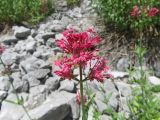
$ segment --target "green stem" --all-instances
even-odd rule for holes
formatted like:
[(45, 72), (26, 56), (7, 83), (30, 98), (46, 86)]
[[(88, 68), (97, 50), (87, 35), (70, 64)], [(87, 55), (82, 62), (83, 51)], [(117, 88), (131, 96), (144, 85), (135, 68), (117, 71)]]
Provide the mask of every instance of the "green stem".
[(80, 64), (79, 68), (80, 76), (80, 88), (81, 100), (82, 114), (82, 120), (85, 120), (85, 109), (84, 106), (85, 108), (84, 103), (83, 95), (84, 97), (83, 92), (83, 84), (82, 71), (82, 66)]
[[(27, 115), (30, 120), (32, 120), (32, 119), (25, 107), (23, 103), (21, 103), (21, 100), (18, 95), (15, 88), (12, 80), (11, 79), (13, 78), (10, 77), (10, 73), (8, 74), (7, 72), (7, 77), (9, 78), (9, 82), (10, 82), (12, 87), (17, 99), (19, 105), (21, 105)], [(8, 68), (6, 68), (6, 66), (3, 61), (1, 57), (0, 56), (0, 60), (2, 64), (5, 69), (5, 71), (6, 69), (8, 73)], [(10, 71), (9, 70), (9, 72), (10, 72)]]

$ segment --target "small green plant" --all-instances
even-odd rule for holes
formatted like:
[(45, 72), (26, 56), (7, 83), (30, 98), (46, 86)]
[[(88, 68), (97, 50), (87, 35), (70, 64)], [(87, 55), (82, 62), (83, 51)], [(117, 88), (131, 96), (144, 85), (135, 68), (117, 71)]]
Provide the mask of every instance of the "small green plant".
[(79, 4), (80, 2), (80, 0), (66, 0), (67, 2), (68, 7), (74, 7), (74, 6)]
[(17, 23), (21, 23), (22, 21), (26, 21), (30, 23), (37, 23), (39, 21), (46, 15), (51, 11), (51, 4), (54, 3), (50, 0), (1, 0), (0, 3), (0, 22), (11, 23), (13, 22)]
[(136, 87), (133, 89), (132, 96), (133, 96), (131, 100), (129, 102), (129, 106), (131, 114), (130, 115), (130, 119), (133, 120), (159, 120), (160, 118), (160, 101), (155, 95), (154, 97), (153, 89), (148, 81), (146, 73), (142, 67), (143, 65), (143, 58), (146, 50), (145, 49), (141, 47), (141, 43), (139, 46), (136, 46), (136, 53), (139, 61), (140, 67), (139, 74), (140, 72), (140, 77), (137, 79), (133, 79), (132, 83), (133, 82), (136, 83), (138, 87)]
[(152, 86), (151, 90), (154, 92), (158, 92), (156, 93), (160, 92), (160, 85), (156, 85)]

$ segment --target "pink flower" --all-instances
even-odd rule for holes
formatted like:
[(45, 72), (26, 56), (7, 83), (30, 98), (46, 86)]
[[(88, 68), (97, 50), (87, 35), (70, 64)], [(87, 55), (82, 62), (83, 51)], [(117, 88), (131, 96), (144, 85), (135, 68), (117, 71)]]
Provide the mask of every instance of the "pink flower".
[(110, 75), (106, 73), (109, 69), (108, 65), (107, 67), (106, 64), (106, 60), (103, 58), (99, 58), (101, 59), (98, 59), (96, 63), (91, 70), (89, 74), (89, 79), (92, 80), (96, 79), (97, 81), (102, 82), (104, 81), (104, 78), (107, 78), (111, 76), (112, 75)]
[(72, 58), (71, 58), (74, 64), (81, 64), (82, 66), (86, 65), (89, 60), (90, 62), (90, 60), (95, 58), (97, 56), (93, 54), (95, 53), (91, 51), (87, 52), (88, 51), (84, 52), (81, 52), (80, 55), (73, 55)]
[(105, 59), (101, 59), (96, 55), (97, 49), (96, 50), (92, 49), (99, 43), (100, 43), (101, 39), (96, 32), (92, 29), (88, 29), (87, 31), (78, 33), (73, 29), (68, 29), (62, 33), (64, 37), (61, 39), (56, 41), (56, 43), (67, 55), (68, 53), (67, 57), (65, 57), (61, 60), (56, 61), (55, 64), (56, 65), (61, 69), (54, 72), (57, 74), (57, 75), (63, 77), (61, 78), (71, 79), (74, 77), (73, 72), (73, 68), (78, 65), (84, 68), (86, 67), (88, 62), (92, 61), (97, 59), (97, 62), (91, 70), (88, 76), (88, 79), (92, 80), (95, 79), (101, 82), (103, 82), (104, 78), (108, 77), (109, 75), (104, 73), (109, 69), (106, 65), (106, 61)]
[(79, 55), (81, 52), (88, 51), (101, 41), (101, 39), (96, 32), (93, 32), (93, 30), (86, 31), (84, 32), (78, 33), (73, 29), (69, 29), (63, 32), (63, 34), (64, 38), (61, 39), (56, 42), (57, 44), (64, 52), (75, 55)]
[(73, 72), (71, 68), (72, 67), (68, 65), (64, 65), (60, 70), (55, 71), (55, 75), (56, 74), (61, 77), (64, 78), (71, 80), (73, 77)]
[[(76, 98), (76, 102), (80, 105), (81, 103), (81, 99), (80, 90), (77, 90)], [(84, 103), (88, 102), (87, 101), (87, 96), (85, 96), (87, 95), (83, 96)]]
[(73, 74), (72, 65), (70, 59), (66, 57), (63, 58), (65, 59), (55, 61), (55, 65), (59, 67), (60, 69), (61, 70), (56, 70), (54, 73), (61, 77), (65, 79), (67, 79), (71, 80), (73, 78)]
[(156, 16), (159, 12), (159, 9), (158, 9), (154, 7), (153, 7), (148, 11), (147, 16), (152, 17)]
[(137, 5), (133, 7), (133, 9), (130, 14), (132, 17), (138, 17), (138, 16), (140, 13), (139, 7)]

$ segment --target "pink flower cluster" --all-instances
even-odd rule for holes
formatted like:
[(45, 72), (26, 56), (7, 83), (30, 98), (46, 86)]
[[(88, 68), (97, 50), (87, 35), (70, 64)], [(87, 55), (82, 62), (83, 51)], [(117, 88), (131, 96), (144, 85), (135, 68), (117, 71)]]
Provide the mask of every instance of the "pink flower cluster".
[(68, 29), (62, 33), (64, 37), (61, 39), (56, 41), (57, 46), (61, 48), (66, 54), (63, 59), (62, 59), (55, 61), (55, 65), (59, 67), (61, 69), (54, 72), (61, 77), (65, 79), (69, 79), (70, 80), (74, 78), (73, 71), (76, 65), (77, 66), (82, 66), (83, 69), (86, 69), (85, 68), (89, 62), (93, 60), (97, 60), (97, 62), (94, 66), (94, 67), (90, 69), (90, 71), (88, 75), (88, 79), (90, 80), (94, 80), (95, 79), (101, 82), (103, 82), (104, 78), (107, 77), (108, 74), (106, 74), (109, 68), (106, 65), (106, 60), (97, 56), (96, 54), (98, 50), (97, 48), (95, 51), (95, 45), (99, 44), (101, 41), (101, 39), (97, 33), (92, 29), (86, 30), (88, 31), (78, 33), (76, 30), (72, 29)]
[[(154, 7), (152, 7), (148, 10), (147, 11), (145, 6), (143, 11), (147, 14), (146, 15), (149, 17), (152, 17), (157, 16), (160, 12), (160, 10), (158, 8)], [(137, 16), (141, 15), (142, 11), (137, 5), (133, 7), (133, 9), (130, 14), (132, 17), (139, 17)]]

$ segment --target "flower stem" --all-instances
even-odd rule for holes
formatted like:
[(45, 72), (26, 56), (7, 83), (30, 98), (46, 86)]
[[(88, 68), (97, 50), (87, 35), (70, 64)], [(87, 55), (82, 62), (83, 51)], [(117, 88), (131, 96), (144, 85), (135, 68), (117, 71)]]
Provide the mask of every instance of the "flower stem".
[[(27, 115), (29, 119), (29, 120), (33, 120), (29, 114), (27, 110), (24, 105), (24, 103), (21, 103), (21, 100), (17, 93), (14, 85), (11, 77), (10, 78), (10, 73), (7, 73), (7, 77), (9, 78), (9, 81), (12, 87), (17, 99), (18, 103), (18, 105), (21, 105)], [(4, 63), (1, 57), (0, 56), (0, 61), (3, 66), (5, 69), (6, 70), (8, 71), (6, 72), (11, 72), (9, 71), (8, 70), (8, 69)], [(19, 104), (19, 102), (20, 102), (20, 103)]]
[(83, 95), (84, 97), (83, 92), (83, 84), (82, 71), (82, 66), (80, 64), (79, 68), (80, 76), (80, 91), (81, 97), (80, 96), (81, 100), (82, 114), (82, 120), (85, 120), (85, 109), (84, 106), (85, 108), (84, 103)]

